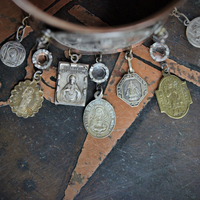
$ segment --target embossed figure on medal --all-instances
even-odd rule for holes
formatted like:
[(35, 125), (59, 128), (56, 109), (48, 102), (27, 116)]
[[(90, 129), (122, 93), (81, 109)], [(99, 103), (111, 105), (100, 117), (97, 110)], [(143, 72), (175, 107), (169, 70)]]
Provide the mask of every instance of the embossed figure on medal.
[(132, 107), (134, 107), (138, 106), (143, 99), (147, 94), (148, 93), (147, 88), (147, 84), (139, 75), (135, 73), (131, 63), (132, 58), (133, 60), (132, 50), (130, 47), (130, 51), (125, 53), (125, 58), (128, 62), (129, 69), (127, 74), (125, 74), (118, 84), (117, 87), (117, 96), (121, 99), (126, 103)]

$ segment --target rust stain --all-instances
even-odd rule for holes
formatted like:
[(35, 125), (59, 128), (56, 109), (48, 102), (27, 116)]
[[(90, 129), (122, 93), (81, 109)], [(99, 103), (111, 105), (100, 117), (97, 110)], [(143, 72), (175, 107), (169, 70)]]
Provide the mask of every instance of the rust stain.
[(95, 16), (90, 12), (83, 7), (79, 5), (74, 5), (68, 12), (78, 20), (84, 24), (88, 26), (108, 26), (108, 24), (102, 21), (102, 20)]

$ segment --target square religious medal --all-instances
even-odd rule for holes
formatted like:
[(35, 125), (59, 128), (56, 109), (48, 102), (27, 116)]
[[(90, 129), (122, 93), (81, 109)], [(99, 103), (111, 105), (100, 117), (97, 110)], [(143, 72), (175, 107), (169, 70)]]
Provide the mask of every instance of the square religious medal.
[(57, 87), (55, 97), (55, 103), (56, 105), (60, 104), (64, 105), (83, 106), (85, 106), (86, 97), (88, 84), (88, 70), (89, 66), (90, 65), (77, 63), (59, 62), (58, 74)]

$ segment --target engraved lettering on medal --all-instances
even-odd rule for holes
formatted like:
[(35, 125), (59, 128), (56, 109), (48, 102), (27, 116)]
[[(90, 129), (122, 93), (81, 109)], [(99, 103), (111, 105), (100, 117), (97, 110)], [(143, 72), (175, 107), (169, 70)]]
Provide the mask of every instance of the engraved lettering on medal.
[(73, 64), (65, 62), (60, 62), (59, 65), (58, 77), (56, 93), (55, 100), (55, 104), (69, 105), (80, 106), (85, 106), (87, 86), (88, 85), (87, 80), (88, 82), (88, 65), (82, 64)]

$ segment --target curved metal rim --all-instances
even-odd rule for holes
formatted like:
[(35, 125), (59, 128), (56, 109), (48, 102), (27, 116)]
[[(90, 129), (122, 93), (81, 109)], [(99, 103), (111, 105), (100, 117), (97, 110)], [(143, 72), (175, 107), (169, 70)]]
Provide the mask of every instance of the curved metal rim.
[(92, 34), (97, 33), (119, 32), (122, 32), (127, 31), (133, 29), (141, 29), (149, 25), (150, 24), (154, 24), (155, 22), (156, 21), (164, 19), (167, 14), (168, 13), (172, 10), (174, 6), (178, 4), (182, 0), (175, 0), (170, 3), (166, 6), (154, 14), (141, 20), (136, 23), (123, 25), (124, 26), (108, 27), (87, 27), (82, 25), (78, 25), (73, 23), (67, 22), (61, 19), (59, 19), (46, 13), (42, 11), (31, 3), (26, 0), (13, 0), (13, 2), (25, 11), (27, 12), (36, 18), (46, 23), (47, 24), (60, 29), (68, 31), (71, 31), (83, 34), (87, 34), (92, 33)]

